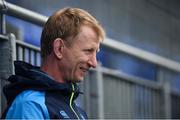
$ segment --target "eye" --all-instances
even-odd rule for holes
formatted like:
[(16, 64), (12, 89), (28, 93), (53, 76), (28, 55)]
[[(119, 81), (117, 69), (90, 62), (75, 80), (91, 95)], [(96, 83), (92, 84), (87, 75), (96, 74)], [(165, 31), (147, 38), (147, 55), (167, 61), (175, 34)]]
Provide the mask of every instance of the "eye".
[(90, 48), (91, 49), (87, 49), (83, 50), (87, 53), (90, 53), (94, 52), (94, 49)]
[(86, 49), (85, 51), (86, 51), (90, 52), (94, 50), (92, 49)]
[(97, 54), (100, 50), (101, 49), (97, 49), (97, 50), (93, 48), (88, 48), (90, 49), (84, 49), (84, 52), (87, 54), (95, 54), (93, 53)]

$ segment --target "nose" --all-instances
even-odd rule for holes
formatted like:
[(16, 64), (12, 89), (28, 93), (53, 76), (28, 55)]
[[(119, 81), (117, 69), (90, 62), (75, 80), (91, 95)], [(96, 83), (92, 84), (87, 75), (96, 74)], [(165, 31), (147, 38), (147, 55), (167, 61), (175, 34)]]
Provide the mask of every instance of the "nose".
[(97, 61), (96, 54), (92, 56), (91, 57), (88, 61), (88, 63), (91, 67), (96, 68), (97, 66)]

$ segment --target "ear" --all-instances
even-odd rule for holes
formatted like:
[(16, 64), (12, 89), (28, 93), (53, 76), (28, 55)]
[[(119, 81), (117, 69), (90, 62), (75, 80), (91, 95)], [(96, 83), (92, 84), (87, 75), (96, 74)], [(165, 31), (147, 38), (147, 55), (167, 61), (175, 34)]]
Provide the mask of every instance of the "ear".
[(62, 59), (63, 55), (62, 56), (63, 46), (64, 48), (63, 40), (60, 38), (56, 38), (53, 42), (53, 51), (55, 55), (58, 59)]

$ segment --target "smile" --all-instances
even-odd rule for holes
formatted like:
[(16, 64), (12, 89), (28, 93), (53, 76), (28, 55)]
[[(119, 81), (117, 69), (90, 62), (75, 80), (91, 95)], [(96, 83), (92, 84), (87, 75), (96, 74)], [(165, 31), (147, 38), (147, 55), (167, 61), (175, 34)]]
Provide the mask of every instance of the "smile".
[(88, 72), (90, 70), (88, 68), (80, 67), (80, 69), (84, 72)]

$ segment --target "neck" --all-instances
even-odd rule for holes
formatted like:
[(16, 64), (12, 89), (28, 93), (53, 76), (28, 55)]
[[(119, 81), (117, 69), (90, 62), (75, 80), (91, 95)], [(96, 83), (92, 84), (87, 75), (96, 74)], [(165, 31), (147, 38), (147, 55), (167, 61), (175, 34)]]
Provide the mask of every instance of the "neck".
[(58, 60), (57, 59), (53, 59), (54, 57), (53, 58), (50, 54), (49, 56), (45, 58), (45, 59), (42, 63), (42, 65), (40, 69), (44, 72), (46, 73), (53, 78), (54, 78), (54, 80), (61, 83), (65, 83), (65, 79), (64, 81), (61, 73), (59, 69)]

